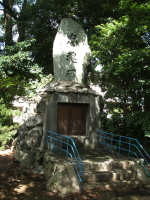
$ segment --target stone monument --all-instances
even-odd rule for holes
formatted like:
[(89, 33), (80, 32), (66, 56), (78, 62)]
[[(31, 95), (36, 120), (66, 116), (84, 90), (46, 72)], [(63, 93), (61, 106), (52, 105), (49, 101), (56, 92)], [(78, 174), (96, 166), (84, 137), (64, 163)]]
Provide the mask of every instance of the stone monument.
[(87, 68), (90, 63), (90, 62), (89, 58), (91, 53), (89, 45), (88, 46), (87, 36), (83, 29), (82, 28), (78, 23), (73, 20), (69, 18), (64, 18), (66, 19), (63, 19), (59, 27), (58, 26), (58, 31), (55, 38), (53, 46), (53, 62), (55, 81), (69, 81), (84, 84), (87, 76)]
[(84, 31), (79, 24), (69, 18), (63, 19), (59, 27), (54, 43), (53, 52), (55, 82), (49, 82), (44, 86), (37, 89), (34, 97), (30, 99), (19, 99), (20, 105), (16, 104), (22, 109), (22, 115), (14, 119), (20, 124), (16, 138), (13, 142), (14, 158), (20, 162), (20, 166), (30, 172), (31, 168), (33, 173), (38, 174), (43, 174), (47, 180), (47, 188), (54, 192), (58, 192), (60, 196), (65, 196), (69, 195), (73, 192), (78, 192), (80, 188), (78, 177), (72, 165), (68, 165), (60, 160), (48, 150), (50, 147), (47, 142), (49, 141), (49, 131), (51, 131), (62, 135), (71, 137), (74, 141), (77, 147), (94, 148), (96, 147), (96, 130), (99, 130), (101, 125), (99, 117), (100, 116), (102, 100), (101, 96), (95, 91), (85, 86), (87, 74), (87, 68), (90, 63), (89, 58), (91, 52), (87, 42), (87, 37)]

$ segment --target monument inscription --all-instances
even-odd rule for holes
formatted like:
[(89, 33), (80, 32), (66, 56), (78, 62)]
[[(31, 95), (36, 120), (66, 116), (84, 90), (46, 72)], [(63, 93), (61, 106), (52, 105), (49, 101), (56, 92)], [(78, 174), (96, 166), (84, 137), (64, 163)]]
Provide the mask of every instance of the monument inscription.
[(77, 59), (74, 57), (76, 57), (76, 53), (74, 52), (69, 52), (68, 51), (66, 60), (70, 61), (74, 63), (77, 63)]
[(78, 41), (76, 39), (77, 37), (78, 36), (72, 33), (71, 34), (67, 36), (69, 40), (67, 43), (68, 45), (68, 42), (71, 46), (75, 46), (78, 45)]
[(53, 48), (53, 53), (54, 71), (55, 81), (69, 81), (81, 83), (85, 83), (85, 80), (87, 76), (87, 67), (90, 63), (89, 57), (91, 53), (87, 40), (87, 36), (82, 28), (78, 23), (73, 20), (69, 18), (64, 18), (66, 19), (63, 19), (59, 27), (58, 26), (58, 31), (55, 38)]

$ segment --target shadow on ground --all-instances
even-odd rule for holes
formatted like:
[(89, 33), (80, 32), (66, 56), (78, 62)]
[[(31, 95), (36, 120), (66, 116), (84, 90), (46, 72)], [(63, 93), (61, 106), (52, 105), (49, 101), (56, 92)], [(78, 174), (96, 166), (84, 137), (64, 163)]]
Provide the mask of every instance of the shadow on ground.
[(10, 151), (6, 151), (4, 152), (0, 152), (0, 199), (3, 200), (57, 200), (61, 199), (72, 200), (103, 200), (107, 199), (114, 200), (150, 200), (150, 185), (146, 185), (130, 186), (122, 188), (122, 187), (118, 188), (114, 188), (111, 190), (104, 190), (94, 189), (96, 190), (83, 191), (83, 193), (77, 193), (65, 198), (61, 197), (54, 193), (47, 191), (46, 186), (46, 182), (43, 176), (41, 175), (33, 175), (32, 173), (28, 173), (21, 170), (19, 166), (19, 163), (13, 161), (12, 157), (12, 153)]

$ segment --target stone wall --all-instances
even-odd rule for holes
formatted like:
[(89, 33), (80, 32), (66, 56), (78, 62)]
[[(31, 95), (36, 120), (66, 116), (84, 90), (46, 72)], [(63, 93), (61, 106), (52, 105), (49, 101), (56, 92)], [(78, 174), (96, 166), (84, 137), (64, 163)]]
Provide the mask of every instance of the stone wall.
[[(88, 104), (88, 110), (86, 120), (86, 132), (84, 136), (72, 136), (75, 140), (76, 144), (80, 143), (83, 147), (95, 148), (96, 133), (96, 129), (100, 129), (100, 122), (99, 117), (102, 103), (100, 95), (95, 92), (95, 91), (85, 87), (84, 85), (77, 83), (70, 82), (64, 81), (66, 82), (53, 82), (49, 83), (45, 86), (37, 91), (36, 96), (28, 100), (22, 99), (17, 101), (17, 106), (20, 100), (22, 111), (22, 115), (14, 118), (14, 122), (18, 122), (20, 126), (18, 130), (17, 136), (12, 144), (12, 149), (14, 152), (14, 159), (19, 161), (21, 167), (30, 170), (34, 173), (44, 174), (47, 181), (47, 188), (55, 192), (58, 192), (60, 195), (65, 196), (73, 192), (79, 191), (79, 186), (78, 179), (72, 165), (67, 165), (61, 161), (57, 160), (53, 154), (52, 156), (49, 152), (44, 153), (48, 148), (46, 141), (47, 137), (47, 130), (57, 132), (57, 107), (59, 102), (68, 103), (77, 103)], [(65, 186), (66, 190), (63, 190)], [(16, 105), (14, 101), (14, 106)]]

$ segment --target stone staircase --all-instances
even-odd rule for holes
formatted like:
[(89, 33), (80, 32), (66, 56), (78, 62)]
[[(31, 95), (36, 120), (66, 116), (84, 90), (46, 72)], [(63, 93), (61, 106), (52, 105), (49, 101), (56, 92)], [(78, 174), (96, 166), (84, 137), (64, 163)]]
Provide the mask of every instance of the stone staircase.
[(133, 185), (138, 184), (147, 183), (150, 181), (148, 177), (145, 174), (143, 170), (140, 165), (138, 160), (133, 158), (129, 159), (127, 157), (123, 156), (119, 156), (116, 154), (110, 154), (109, 152), (105, 151), (102, 149), (93, 150), (85, 149), (79, 149), (79, 153), (83, 162), (84, 162), (84, 167), (83, 188), (86, 189), (100, 188), (103, 189), (111, 189), (112, 187), (129, 185)]

